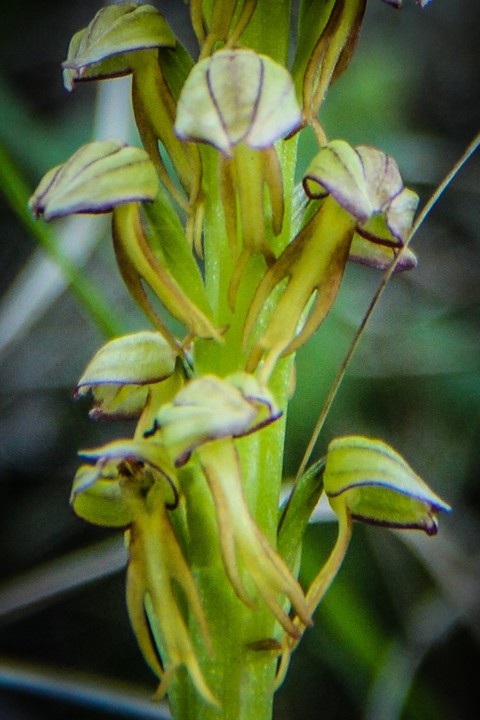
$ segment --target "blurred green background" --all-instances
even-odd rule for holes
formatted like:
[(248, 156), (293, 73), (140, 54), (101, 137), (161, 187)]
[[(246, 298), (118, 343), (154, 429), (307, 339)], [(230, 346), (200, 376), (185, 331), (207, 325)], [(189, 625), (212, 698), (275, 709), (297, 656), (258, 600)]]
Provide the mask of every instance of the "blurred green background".
[[(128, 80), (81, 87), (72, 96), (63, 91), (60, 69), (71, 35), (89, 22), (101, 3), (89, 0), (28, 2), (4, 5), (0, 30), (0, 290), (0, 718), (7, 720), (99, 719), (110, 717), (161, 718), (163, 710), (148, 703), (155, 683), (138, 651), (129, 626), (124, 600), (124, 552), (120, 536), (87, 526), (72, 515), (67, 501), (80, 447), (94, 446), (131, 430), (128, 424), (95, 424), (87, 419), (88, 402), (73, 403), (71, 390), (84, 367), (104, 338), (100, 326), (110, 318), (124, 331), (147, 326), (121, 287), (104, 219), (71, 219), (46, 229), (20, 217), (25, 200), (44, 172), (89, 139), (112, 136), (135, 140), (128, 100)], [(357, 526), (345, 564), (293, 660), (289, 675), (277, 696), (275, 720), (450, 720), (476, 718), (480, 656), (480, 269), (480, 161), (476, 156), (448, 189), (414, 240), (419, 268), (393, 280), (373, 318), (336, 399), (316, 451), (320, 457), (332, 436), (359, 432), (389, 441), (455, 510), (441, 519), (437, 538)], [(369, 0), (365, 24), (355, 59), (330, 92), (321, 117), (330, 136), (375, 145), (396, 157), (405, 180), (425, 201), (480, 127), (479, 3), (474, 0), (435, 1), (423, 11), (409, 0), (399, 12), (376, 0)], [(310, 344), (298, 354), (296, 392), (289, 417), (286, 476), (294, 474), (328, 389), (380, 277), (374, 270), (349, 266), (337, 305)], [(306, 583), (335, 540), (335, 525), (322, 518), (309, 528), (301, 572)], [(78, 266), (76, 295), (65, 288), (64, 277), (38, 248), (38, 241), (60, 247), (68, 270)], [(187, 41), (183, 2), (155, 2)], [(308, 162), (311, 138), (301, 140), (301, 165)], [(78, 293), (96, 309), (99, 323), (94, 323)]]

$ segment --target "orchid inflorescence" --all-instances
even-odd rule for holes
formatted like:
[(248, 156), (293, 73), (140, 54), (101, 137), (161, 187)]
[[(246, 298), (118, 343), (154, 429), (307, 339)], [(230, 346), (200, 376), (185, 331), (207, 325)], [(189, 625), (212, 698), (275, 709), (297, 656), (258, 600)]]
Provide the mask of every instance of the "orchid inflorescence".
[[(245, 629), (236, 646), (247, 666), (263, 653), (270, 669), (281, 654), (279, 678), (343, 559), (355, 520), (391, 527), (436, 531), (436, 513), (449, 509), (386, 443), (358, 436), (338, 438), (330, 444), (320, 473), (306, 473), (281, 511), (277, 550), (278, 503), (285, 418), (294, 353), (320, 326), (335, 301), (348, 260), (383, 269), (410, 270), (417, 262), (408, 244), (419, 197), (404, 185), (395, 161), (381, 150), (327, 139), (317, 117), (328, 86), (348, 64), (358, 35), (367, 0), (301, 3), (293, 61), (287, 66), (291, 19), (289, 2), (222, 0), (190, 0), (191, 21), (201, 50), (196, 64), (155, 7), (126, 1), (106, 6), (72, 39), (64, 66), (64, 85), (72, 91), (79, 83), (131, 75), (133, 109), (143, 149), (113, 139), (89, 143), (44, 177), (30, 200), (32, 211), (50, 221), (74, 213), (111, 213), (114, 250), (122, 279), (154, 327), (111, 340), (95, 354), (78, 383), (77, 397), (93, 394), (92, 418), (137, 418), (134, 437), (80, 452), (83, 462), (74, 479), (71, 504), (77, 515), (94, 524), (125, 530), (128, 550), (127, 605), (139, 646), (160, 683), (158, 697), (174, 687), (184, 666), (201, 701), (215, 707), (228, 701), (215, 667), (227, 638), (217, 615), (231, 608), (231, 617), (244, 617)], [(297, 579), (299, 545), (309, 510), (324, 490), (339, 521), (339, 537), (330, 557), (305, 594)], [(293, 182), (298, 134), (305, 125), (312, 126), (319, 144), (298, 188)], [(311, 483), (307, 506), (300, 501), (302, 483)], [(180, 339), (172, 329), (171, 318), (185, 329)], [(268, 23), (276, 23), (274, 44)]]

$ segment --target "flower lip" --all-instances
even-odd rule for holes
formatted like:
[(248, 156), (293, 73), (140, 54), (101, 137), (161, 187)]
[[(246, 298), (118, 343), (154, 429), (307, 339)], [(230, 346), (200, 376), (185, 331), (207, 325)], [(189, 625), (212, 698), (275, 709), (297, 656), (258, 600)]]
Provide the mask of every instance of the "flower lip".
[[(179, 454), (174, 461), (174, 465), (178, 468), (182, 467), (190, 460), (191, 456), (195, 449), (204, 443), (228, 437), (235, 439), (239, 439), (252, 434), (266, 427), (277, 420), (284, 414), (279, 410), (275, 413), (273, 413), (268, 417), (242, 430), (230, 433), (226, 430), (225, 434), (219, 433), (214, 436), (208, 437), (207, 436), (197, 442), (190, 448)], [(153, 436), (163, 428), (155, 418), (152, 428), (144, 432), (144, 439)]]
[(137, 463), (149, 466), (158, 473), (166, 480), (173, 492), (173, 501), (166, 503), (167, 509), (175, 509), (179, 501), (179, 493), (173, 478), (173, 472), (165, 450), (160, 444), (144, 440), (118, 440), (96, 449), (90, 450), (80, 450), (77, 455), (88, 460), (95, 460), (102, 465), (112, 460), (118, 461), (120, 466), (122, 462)]
[(77, 391), (79, 395), (85, 394), (88, 388), (100, 385), (147, 385), (159, 382), (167, 378), (174, 372), (177, 355), (160, 333), (151, 331), (142, 331), (112, 339), (100, 348), (86, 367), (77, 385)]

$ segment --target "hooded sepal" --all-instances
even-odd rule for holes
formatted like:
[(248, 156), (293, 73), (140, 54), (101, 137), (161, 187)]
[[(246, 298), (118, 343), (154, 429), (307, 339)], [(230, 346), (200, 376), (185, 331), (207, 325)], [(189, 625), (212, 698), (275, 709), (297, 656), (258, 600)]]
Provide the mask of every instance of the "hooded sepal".
[(438, 528), (436, 516), (440, 511), (448, 512), (452, 509), (432, 491), (399, 454), (384, 442), (359, 436), (350, 436), (333, 440), (329, 445), (324, 476), (324, 487), (333, 509), (337, 512), (338, 508), (345, 507), (353, 519), (376, 525), (404, 529), (422, 529), (429, 535), (435, 535)]
[(397, 164), (389, 155), (372, 147), (362, 146), (354, 148), (342, 140), (333, 140), (322, 147), (309, 166), (303, 180), (305, 191), (309, 198), (317, 199), (331, 194), (340, 205), (357, 219), (357, 232), (366, 239), (379, 244), (394, 247), (402, 247), (412, 227), (414, 215), (418, 204), (418, 196), (412, 191), (404, 187)]
[(90, 143), (80, 148), (67, 162), (52, 169), (43, 177), (29, 202), (30, 208), (37, 217), (42, 214), (47, 221), (60, 217), (78, 213), (108, 213), (121, 204), (154, 200), (158, 190), (158, 178), (153, 165), (147, 153), (142, 149), (129, 146), (119, 140), (104, 140)]
[(273, 145), (276, 141), (287, 136), (301, 125), (300, 110), (296, 99), (292, 80), (287, 70), (266, 56), (258, 54), (249, 49), (223, 49), (196, 64), (188, 77), (179, 98), (175, 126), (175, 133), (182, 139), (211, 144), (226, 156), (231, 157), (235, 146), (242, 142), (252, 148), (259, 149)]
[(75, 34), (70, 42), (67, 59), (62, 65), (64, 69), (64, 85), (69, 90), (73, 90), (76, 82), (86, 80), (96, 80), (128, 74), (132, 71), (132, 52), (163, 47), (174, 48), (176, 43), (175, 36), (158, 10), (151, 5), (141, 5), (135, 2), (121, 2), (100, 9), (89, 25)]
[(278, 418), (279, 414), (274, 401), (267, 388), (260, 384), (254, 377), (244, 373), (238, 373), (222, 379), (213, 375), (207, 375), (191, 380), (177, 394), (171, 403), (164, 405), (156, 415), (152, 431), (168, 449), (177, 467), (185, 464), (194, 450), (205, 442), (227, 437), (240, 437), (250, 433), (268, 424)]
[(75, 396), (80, 398), (91, 391), (94, 398), (94, 406), (89, 415), (94, 418), (131, 417), (140, 414), (146, 405), (151, 386), (162, 382), (174, 373), (178, 354), (159, 332), (143, 331), (111, 340), (98, 351), (87, 366), (78, 383)]

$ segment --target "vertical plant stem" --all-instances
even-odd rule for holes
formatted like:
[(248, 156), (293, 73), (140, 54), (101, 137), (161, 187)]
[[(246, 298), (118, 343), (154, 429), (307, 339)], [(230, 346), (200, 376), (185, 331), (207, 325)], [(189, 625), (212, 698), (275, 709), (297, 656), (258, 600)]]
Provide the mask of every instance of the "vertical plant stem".
[[(270, 720), (272, 713), (276, 658), (271, 652), (252, 650), (251, 645), (280, 634), (276, 621), (264, 603), (259, 598), (253, 608), (246, 606), (236, 595), (226, 575), (220, 551), (214, 506), (205, 479), (198, 468), (190, 473), (184, 484), (188, 512), (189, 544), (189, 557), (211, 634), (214, 656), (209, 656), (204, 643), (193, 623), (191, 628), (197, 654), (208, 684), (221, 705), (221, 712), (205, 703), (192, 686), (186, 672), (180, 671), (173, 681), (169, 696), (175, 720)], [(205, 281), (208, 297), (218, 326), (226, 328), (223, 345), (212, 341), (197, 341), (195, 349), (195, 370), (201, 374), (214, 373), (222, 376), (243, 368), (246, 356), (242, 344), (243, 322), (257, 284), (265, 270), (265, 261), (261, 255), (253, 256), (240, 285), (235, 312), (228, 307), (228, 286), (234, 263), (229, 245), (219, 187), (219, 156), (210, 148), (202, 148), (206, 200), (204, 233), (205, 241)], [(274, 546), (276, 541), (279, 497), (282, 473), (285, 420), (283, 416), (267, 428), (237, 441), (243, 476), (243, 487), (249, 509), (257, 524)], [(278, 241), (280, 246), (289, 240), (295, 153), (295, 143), (290, 143), (289, 149), (281, 155), (285, 186), (288, 194), (283, 232)], [(272, 380), (272, 389), (281, 407), (286, 406), (291, 370), (291, 359), (280, 362)]]
[[(191, 627), (191, 637), (196, 647), (196, 653), (209, 686), (221, 705), (221, 713), (201, 698), (185, 672), (179, 672), (173, 682), (169, 694), (173, 715), (176, 720), (244, 720), (271, 720), (275, 671), (275, 658), (269, 654), (252, 650), (249, 645), (273, 635), (275, 622), (269, 610), (259, 601), (254, 608), (248, 607), (237, 598), (226, 575), (219, 549), (218, 534), (215, 524), (215, 512), (203, 475), (198, 471), (193, 474), (186, 490), (190, 533), (191, 564), (209, 627), (213, 648), (213, 656), (209, 656), (204, 643), (193, 623)], [(259, 467), (261, 462), (269, 462), (269, 455), (261, 441), (253, 451), (257, 458), (256, 473), (265, 471), (265, 467)]]

